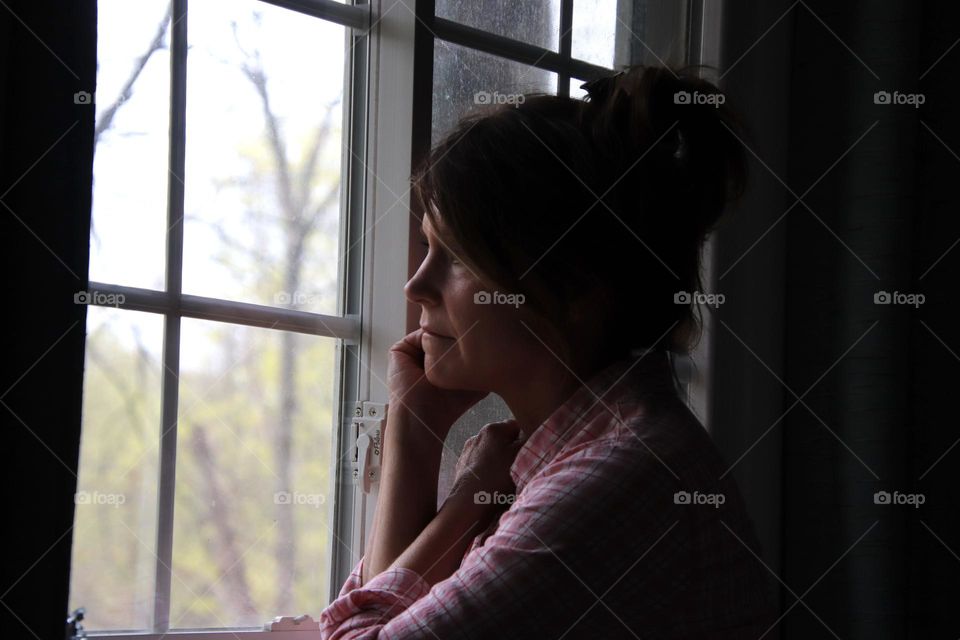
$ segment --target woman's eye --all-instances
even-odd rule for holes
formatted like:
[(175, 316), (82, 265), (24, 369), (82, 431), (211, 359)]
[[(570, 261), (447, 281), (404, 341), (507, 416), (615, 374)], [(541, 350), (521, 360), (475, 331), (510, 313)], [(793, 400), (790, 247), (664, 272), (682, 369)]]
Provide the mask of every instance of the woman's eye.
[[(459, 265), (463, 264), (461, 262), (455, 258), (451, 256), (450, 259), (451, 264)], [(419, 243), (420, 245), (429, 249), (429, 242), (425, 240), (421, 240)]]

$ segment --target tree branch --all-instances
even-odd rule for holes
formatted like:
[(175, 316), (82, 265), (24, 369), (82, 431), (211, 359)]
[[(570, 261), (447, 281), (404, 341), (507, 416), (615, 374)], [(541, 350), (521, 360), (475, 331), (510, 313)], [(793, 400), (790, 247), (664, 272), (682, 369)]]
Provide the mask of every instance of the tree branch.
[(235, 599), (234, 604), (238, 613), (244, 614), (255, 613), (257, 609), (253, 601), (247, 578), (247, 572), (243, 553), (239, 547), (236, 533), (230, 522), (227, 494), (220, 484), (219, 468), (207, 441), (205, 429), (202, 424), (196, 423), (191, 431), (190, 444), (196, 456), (203, 481), (203, 494), (209, 509), (201, 511), (213, 526), (218, 538), (217, 542), (207, 541), (208, 552), (212, 555), (219, 568), (219, 578), (229, 587), (229, 591)]
[(94, 148), (99, 140), (100, 136), (112, 126), (114, 118), (120, 106), (132, 97), (132, 89), (134, 84), (143, 70), (153, 53), (162, 48), (164, 39), (172, 16), (172, 2), (168, 4), (167, 9), (154, 37), (144, 55), (139, 58), (116, 100), (106, 109), (102, 112), (95, 125), (94, 138)]

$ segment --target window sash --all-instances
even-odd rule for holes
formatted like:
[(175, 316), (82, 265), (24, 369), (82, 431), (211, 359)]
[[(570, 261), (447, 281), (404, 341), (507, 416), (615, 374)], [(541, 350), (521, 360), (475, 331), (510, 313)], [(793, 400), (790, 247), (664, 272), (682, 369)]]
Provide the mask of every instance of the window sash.
[[(354, 44), (346, 77), (345, 96), (348, 100), (351, 145), (345, 145), (342, 166), (347, 187), (341, 213), (341, 283), (338, 306), (343, 316), (326, 315), (182, 293), (183, 265), (183, 235), (186, 103), (187, 33), (187, 0), (174, 0), (171, 39), (170, 141), (166, 251), (166, 283), (162, 291), (90, 281), (88, 290), (124, 295), (123, 310), (147, 311), (164, 315), (163, 375), (161, 397), (161, 428), (153, 631), (145, 633), (89, 631), (90, 638), (157, 638), (169, 628), (175, 483), (180, 333), (181, 318), (188, 317), (323, 336), (341, 340), (337, 354), (337, 394), (342, 404), (334, 452), (341, 462), (349, 446), (345, 421), (349, 416), (342, 407), (359, 397), (358, 384), (360, 366), (362, 261), (364, 194), (355, 184), (362, 184), (363, 150), (355, 155), (348, 150), (357, 138), (365, 140), (367, 96), (367, 52), (372, 11), (369, 4), (345, 5), (329, 0), (259, 0), (348, 27)], [(335, 486), (334, 539), (344, 539), (344, 530), (349, 531), (355, 508), (351, 475), (338, 463)], [(268, 633), (272, 639), (320, 637), (312, 632), (269, 632), (242, 628), (243, 636), (255, 638)], [(341, 582), (336, 562), (344, 555), (332, 540), (330, 585), (335, 594)], [(237, 637), (233, 630), (174, 633), (187, 640), (195, 638)]]

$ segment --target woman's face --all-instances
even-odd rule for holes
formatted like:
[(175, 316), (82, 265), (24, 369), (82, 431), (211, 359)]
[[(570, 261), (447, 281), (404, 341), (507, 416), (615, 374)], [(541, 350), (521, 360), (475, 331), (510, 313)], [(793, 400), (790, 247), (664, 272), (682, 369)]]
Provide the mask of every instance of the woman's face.
[(435, 386), (447, 389), (466, 389), (497, 392), (502, 388), (523, 383), (525, 377), (537, 369), (536, 364), (546, 357), (554, 361), (552, 365), (560, 364), (543, 343), (553, 344), (548, 338), (548, 328), (525, 306), (523, 298), (488, 289), (469, 267), (456, 258), (464, 252), (446, 240), (440, 240), (428, 217), (424, 216), (421, 232), (428, 247), (426, 258), (404, 288), (407, 299), (421, 306), (420, 326), (424, 329), (422, 344), (425, 355), (424, 367), (427, 379)]

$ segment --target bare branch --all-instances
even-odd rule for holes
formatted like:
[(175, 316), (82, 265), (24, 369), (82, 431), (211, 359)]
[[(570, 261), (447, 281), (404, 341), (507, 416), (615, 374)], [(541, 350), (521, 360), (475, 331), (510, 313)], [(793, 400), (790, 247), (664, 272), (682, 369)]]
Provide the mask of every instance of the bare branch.
[[(299, 225), (299, 214), (291, 197), (290, 167), (286, 152), (286, 148), (277, 117), (272, 108), (267, 87), (267, 78), (262, 67), (259, 50), (255, 50), (252, 55), (247, 53), (240, 47), (247, 60), (241, 66), (241, 70), (254, 86), (260, 99), (267, 130), (267, 137), (279, 177), (278, 193), (281, 205), (287, 215), (287, 224)], [(232, 26), (235, 39), (239, 42), (236, 22)]]
[(325, 107), (324, 114), (321, 124), (308, 149), (305, 162), (298, 177), (299, 187), (298, 191), (297, 206), (299, 210), (305, 209), (308, 203), (312, 176), (315, 170), (320, 151), (330, 135), (335, 109), (342, 101), (342, 93)]
[(306, 225), (302, 232), (305, 237), (310, 233), (315, 230), (317, 222), (322, 218), (322, 214), (339, 198), (340, 190), (340, 182), (334, 184), (313, 210), (312, 214), (308, 216)]
[(123, 86), (117, 99), (106, 109), (102, 112), (95, 125), (94, 138), (95, 147), (101, 135), (112, 126), (114, 118), (120, 106), (132, 97), (132, 89), (134, 84), (150, 59), (155, 52), (163, 47), (163, 43), (172, 15), (172, 1), (167, 7), (164, 17), (158, 27), (157, 32), (144, 55), (138, 58), (130, 75)]
[(197, 460), (203, 481), (202, 494), (210, 510), (202, 510), (202, 514), (214, 528), (218, 538), (215, 542), (204, 538), (210, 553), (218, 566), (219, 579), (229, 588), (235, 609), (238, 613), (247, 614), (256, 612), (257, 608), (254, 603), (247, 578), (247, 572), (244, 556), (237, 540), (237, 532), (231, 524), (228, 495), (220, 483), (222, 476), (220, 469), (206, 438), (206, 429), (202, 424), (196, 423), (191, 431), (190, 443)]

